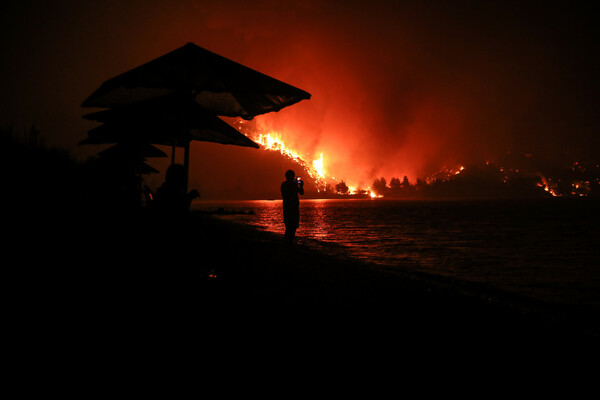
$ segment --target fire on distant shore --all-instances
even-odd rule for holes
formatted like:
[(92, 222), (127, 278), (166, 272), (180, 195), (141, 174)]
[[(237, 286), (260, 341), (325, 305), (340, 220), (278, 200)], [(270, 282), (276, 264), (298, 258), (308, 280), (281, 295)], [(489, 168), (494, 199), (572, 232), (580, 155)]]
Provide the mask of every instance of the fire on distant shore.
[[(308, 154), (304, 155), (284, 143), (281, 135), (276, 132), (258, 134), (254, 139), (265, 151), (276, 151), (291, 159), (301, 167), (305, 173), (313, 179), (318, 193), (342, 196), (357, 196), (374, 198), (421, 195), (445, 195), (462, 194), (472, 196), (500, 195), (523, 196), (551, 196), (555, 197), (574, 196), (582, 197), (598, 195), (600, 183), (600, 165), (575, 161), (567, 168), (563, 168), (563, 173), (555, 177), (549, 177), (530, 168), (506, 167), (489, 161), (482, 165), (445, 167), (435, 173), (423, 178), (417, 178), (415, 182), (409, 182), (408, 177), (392, 177), (389, 184), (384, 177), (374, 179), (373, 184), (363, 189), (350, 179), (339, 180), (329, 175), (326, 166), (326, 157), (322, 151), (316, 159)], [(524, 158), (532, 158), (528, 153)]]

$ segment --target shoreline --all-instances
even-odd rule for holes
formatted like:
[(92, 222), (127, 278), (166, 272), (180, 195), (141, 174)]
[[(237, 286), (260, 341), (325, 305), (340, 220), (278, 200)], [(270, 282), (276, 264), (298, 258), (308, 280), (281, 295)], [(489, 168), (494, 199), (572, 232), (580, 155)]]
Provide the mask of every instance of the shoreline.
[[(312, 226), (309, 218), (308, 223), (300, 227), (298, 234), (303, 243), (327, 253), (352, 255), (369, 263), (374, 263), (383, 267), (390, 266), (392, 270), (398, 268), (404, 268), (410, 271), (419, 270), (426, 274), (432, 273), (434, 278), (437, 274), (445, 276), (447, 280), (458, 279), (459, 282), (465, 278), (473, 278), (468, 273), (464, 277), (459, 271), (455, 273), (446, 273), (435, 265), (430, 268), (420, 267), (420, 260), (421, 252), (413, 252), (412, 257), (404, 257), (400, 263), (391, 256), (381, 256), (372, 252), (361, 252), (364, 248), (351, 239), (346, 243), (346, 238), (338, 235), (331, 229), (323, 234), (317, 226)], [(283, 224), (280, 225), (273, 212), (276, 206), (269, 205), (263, 201), (261, 205), (254, 200), (248, 201), (232, 201), (226, 202), (209, 202), (205, 201), (196, 203), (196, 211), (203, 212), (227, 220), (233, 220), (240, 223), (253, 225), (261, 223), (266, 226), (257, 225), (258, 229), (274, 232), (283, 232)], [(505, 284), (510, 292), (517, 296), (531, 296), (541, 302), (551, 302), (575, 307), (588, 305), (592, 307), (600, 307), (599, 299), (593, 292), (590, 286), (583, 286), (585, 294), (572, 291), (552, 292), (552, 285), (561, 284), (557, 281), (548, 281), (540, 280), (538, 286), (527, 287), (528, 280), (522, 282), (519, 276), (514, 276), (512, 282), (497, 281), (501, 284)], [(563, 216), (562, 220), (575, 224), (578, 218), (587, 216), (583, 210), (594, 211), (593, 207), (598, 205), (597, 200), (592, 203), (584, 201), (588, 199), (577, 199), (577, 203), (573, 204), (569, 201), (568, 205), (580, 206), (576, 215), (561, 206), (562, 201), (557, 202), (554, 198), (550, 201), (544, 200), (541, 204), (519, 201), (515, 203), (516, 211), (520, 212), (533, 206), (535, 211), (530, 224), (536, 224), (535, 228), (540, 229), (538, 222), (544, 223), (552, 218), (553, 212), (570, 213)], [(578, 263), (592, 263), (598, 259), (591, 254), (593, 243), (582, 236), (581, 240), (570, 239), (569, 246), (580, 246), (574, 250), (583, 250), (587, 242), (591, 251), (585, 260), (582, 256), (575, 260), (569, 260), (557, 258), (562, 261), (561, 271), (568, 279), (568, 274), (573, 273), (569, 269), (569, 262)], [(486, 267), (486, 262), (494, 262), (498, 267), (502, 268), (502, 262), (508, 262), (500, 257), (508, 253), (511, 248), (505, 248), (502, 253), (492, 254), (496, 258), (488, 259), (481, 257), (469, 261), (472, 265), (481, 264), (481, 267)], [(542, 271), (544, 266), (541, 260), (550, 261), (550, 256), (544, 258), (544, 254), (540, 254), (541, 247), (535, 248), (536, 252), (531, 261), (520, 265), (520, 269), (531, 267)], [(483, 271), (472, 280), (480, 285), (487, 285), (488, 281), (496, 283), (496, 274), (491, 281)], [(363, 204), (371, 204), (372, 201), (385, 202), (385, 198), (375, 200), (347, 200), (351, 201), (359, 201)], [(534, 237), (540, 237), (531, 233), (526, 239), (531, 238), (528, 246), (536, 246)], [(579, 234), (583, 235), (586, 228), (581, 228), (580, 231), (573, 232), (567, 239)], [(592, 229), (587, 236), (593, 235), (597, 236), (597, 228), (588, 228)], [(487, 201), (482, 205), (494, 207), (494, 203), (488, 204)], [(307, 213), (312, 212), (312, 205), (307, 207)], [(590, 272), (588, 278), (598, 277)], [(568, 247), (563, 253), (567, 253), (572, 249)], [(311, 200), (305, 200), (303, 204), (307, 205)], [(580, 280), (581, 284), (586, 285), (586, 281)], [(261, 215), (254, 218), (255, 212)], [(548, 205), (548, 208), (543, 208), (544, 203)], [(473, 250), (478, 247), (471, 244)], [(468, 204), (461, 201), (460, 205)], [(395, 200), (388, 200), (395, 204)], [(561, 207), (556, 210), (555, 205)], [(556, 267), (552, 263), (549, 267)], [(528, 289), (532, 293), (525, 293)], [(515, 211), (510, 207), (510, 212)], [(475, 204), (480, 205), (478, 200)], [(553, 227), (559, 223), (554, 223)], [(358, 251), (354, 248), (358, 246)], [(538, 292), (536, 288), (541, 288)], [(502, 205), (506, 204), (503, 200)]]
[(331, 310), (356, 312), (370, 318), (376, 315), (401, 314), (418, 331), (430, 332), (450, 326), (468, 337), (483, 330), (490, 335), (517, 336), (598, 336), (598, 326), (572, 307), (553, 305), (482, 285), (439, 276), (434, 276), (408, 269), (390, 269), (354, 258), (341, 252), (329, 254), (301, 243), (297, 245), (293, 254), (285, 254), (282, 243), (282, 235), (261, 230), (251, 226), (198, 213), (191, 218), (213, 233), (208, 241), (209, 248), (223, 250), (223, 246), (216, 243), (221, 240), (234, 246), (226, 257), (213, 259), (214, 268), (207, 268), (216, 272), (217, 278), (205, 277), (210, 301), (219, 306), (244, 303), (251, 308), (258, 305), (263, 309), (278, 311), (287, 308), (324, 312)]
[(480, 286), (405, 270), (393, 271), (349, 257), (327, 254), (300, 243), (291, 254), (286, 253), (280, 235), (199, 212), (192, 212), (186, 220), (176, 221), (158, 219), (146, 212), (123, 218), (108, 211), (95, 214), (87, 212), (79, 216), (52, 215), (39, 226), (62, 226), (62, 233), (51, 236), (32, 252), (26, 242), (10, 250), (24, 254), (31, 262), (28, 267), (16, 270), (13, 288), (18, 308), (50, 320), (96, 326), (102, 321), (112, 325), (115, 321), (128, 325), (141, 321), (168, 321), (175, 324), (194, 323), (219, 329), (236, 326), (244, 321), (266, 327), (285, 323), (300, 324), (306, 329), (328, 329), (337, 332), (362, 326), (370, 327), (372, 334), (384, 334), (389, 338), (406, 338), (419, 341), (441, 338), (465, 341), (522, 340), (595, 338), (599, 336), (598, 322), (593, 315), (574, 313), (569, 309), (538, 303)]

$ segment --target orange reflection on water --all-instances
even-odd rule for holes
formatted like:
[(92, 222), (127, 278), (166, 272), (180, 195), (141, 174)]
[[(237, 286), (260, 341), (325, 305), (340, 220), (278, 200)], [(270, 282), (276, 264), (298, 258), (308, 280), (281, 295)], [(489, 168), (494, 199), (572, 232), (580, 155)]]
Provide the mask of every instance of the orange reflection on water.
[(285, 227), (283, 223), (283, 217), (282, 200), (263, 201), (259, 200), (253, 202), (259, 204), (259, 207), (256, 207), (256, 219), (255, 224), (268, 231), (284, 234), (285, 230)]
[[(334, 236), (333, 227), (331, 223), (331, 216), (328, 211), (327, 200), (300, 200), (300, 225), (296, 236), (326, 241), (331, 240)], [(275, 200), (265, 201), (257, 200), (248, 202), (249, 206), (255, 210), (255, 215), (251, 217), (250, 223), (270, 232), (283, 234), (285, 230), (283, 219), (282, 200)]]
[(304, 220), (305, 224), (301, 228), (304, 233), (313, 238), (319, 240), (326, 240), (330, 238), (332, 227), (329, 222), (330, 220), (327, 215), (325, 204), (326, 200), (312, 200), (310, 206), (310, 208), (306, 207), (301, 208), (301, 221)]

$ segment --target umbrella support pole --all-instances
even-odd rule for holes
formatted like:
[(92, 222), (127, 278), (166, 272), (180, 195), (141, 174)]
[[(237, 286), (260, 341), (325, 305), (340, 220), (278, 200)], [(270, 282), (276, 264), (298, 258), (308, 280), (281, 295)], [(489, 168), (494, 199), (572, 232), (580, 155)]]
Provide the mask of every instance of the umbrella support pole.
[(186, 193), (188, 189), (189, 171), (190, 151), (190, 143), (191, 142), (187, 141), (184, 148), (184, 161), (185, 181), (185, 187)]

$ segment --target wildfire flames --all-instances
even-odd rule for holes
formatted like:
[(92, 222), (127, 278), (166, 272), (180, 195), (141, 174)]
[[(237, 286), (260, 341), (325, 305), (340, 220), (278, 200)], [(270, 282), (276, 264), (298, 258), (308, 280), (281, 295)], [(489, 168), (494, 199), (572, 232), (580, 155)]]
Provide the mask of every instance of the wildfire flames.
[(298, 151), (292, 149), (285, 144), (278, 133), (272, 132), (274, 133), (260, 134), (253, 140), (267, 150), (278, 151), (283, 155), (294, 160), (298, 164), (303, 167), (308, 175), (315, 180), (319, 192), (326, 189), (326, 176), (324, 164), (324, 157), (322, 152), (319, 158), (310, 163), (305, 160), (305, 158), (309, 158), (309, 156), (302, 157)]
[[(322, 152), (319, 154), (319, 158), (315, 159), (310, 162), (305, 160), (311, 160), (310, 154), (303, 157), (298, 151), (291, 148), (283, 142), (281, 136), (276, 131), (264, 134), (258, 134), (254, 139), (263, 149), (280, 152), (283, 155), (293, 160), (302, 167), (309, 176), (314, 180), (318, 193), (332, 191), (338, 192), (340, 191), (332, 188), (331, 183), (342, 183), (345, 185), (344, 181), (338, 182), (337, 179), (331, 176), (328, 177), (325, 166), (325, 158)], [(380, 194), (377, 194), (369, 188), (365, 190), (357, 189), (357, 185), (349, 185), (345, 194), (352, 195), (363, 194), (373, 198), (384, 197)]]
[(313, 161), (312, 165), (314, 169), (320, 178), (325, 179), (324, 162), (323, 153), (321, 153), (319, 159)]
[[(303, 154), (284, 143), (280, 133), (272, 132), (256, 134), (253, 139), (265, 150), (278, 152), (297, 163), (304, 171), (303, 172), (312, 178), (319, 194), (327, 192), (331, 194), (377, 198), (395, 194), (406, 195), (420, 191), (425, 187), (434, 188), (460, 179), (467, 168), (463, 165), (459, 165), (453, 168), (444, 168), (433, 174), (422, 179), (417, 179), (416, 183), (409, 183), (405, 175), (403, 182), (397, 178), (392, 178), (388, 185), (384, 178), (376, 179), (373, 183), (373, 187), (361, 188), (353, 182), (340, 181), (328, 174), (326, 163), (326, 155), (322, 152), (317, 153), (319, 157), (307, 153)], [(567, 193), (564, 187), (560, 187), (560, 180), (548, 178), (537, 173), (537, 183), (532, 183), (533, 187), (545, 192), (554, 197), (569, 195), (580, 196), (587, 196), (592, 190), (592, 186), (600, 184), (600, 177), (593, 180), (581, 179), (570, 182)], [(496, 175), (507, 188), (523, 179), (528, 179), (519, 169), (509, 168), (486, 162), (485, 167), (490, 177)], [(572, 170), (579, 173), (586, 172), (585, 166), (575, 162), (572, 166)], [(477, 172), (469, 167), (471, 177)], [(600, 165), (595, 165), (595, 169), (600, 172)]]
[(547, 192), (551, 194), (552, 196), (557, 197), (558, 195), (555, 189), (554, 185), (550, 184), (546, 178), (542, 176), (540, 178), (541, 182), (539, 184), (538, 182), (538, 187), (542, 188)]

